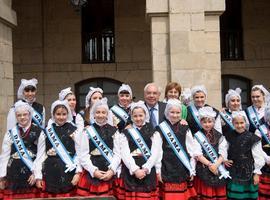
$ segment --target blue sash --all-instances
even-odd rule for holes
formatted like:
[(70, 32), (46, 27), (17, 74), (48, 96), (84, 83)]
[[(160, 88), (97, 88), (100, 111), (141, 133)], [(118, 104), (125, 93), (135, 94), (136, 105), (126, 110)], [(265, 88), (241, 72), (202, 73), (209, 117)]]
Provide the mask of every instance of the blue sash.
[(202, 127), (199, 120), (199, 113), (197, 109), (193, 103), (191, 103), (190, 106), (190, 110), (193, 117), (196, 123), (201, 130), (202, 128)]
[(135, 143), (142, 153), (146, 161), (150, 158), (151, 154), (151, 151), (145, 142), (139, 131), (135, 128), (131, 128), (129, 129), (128, 130), (128, 131), (132, 138)]
[(231, 116), (228, 112), (224, 111), (227, 113), (220, 112), (220, 115), (225, 122), (229, 125), (232, 130), (234, 130), (235, 129), (232, 123), (232, 117)]
[(76, 153), (72, 159), (71, 157), (67, 151), (65, 147), (62, 143), (55, 131), (52, 125), (53, 124), (49, 124), (47, 128), (46, 129), (46, 134), (49, 140), (53, 147), (54, 148), (61, 159), (66, 165), (66, 168), (65, 173), (73, 171), (75, 168), (76, 170), (77, 165), (74, 160), (75, 160), (76, 155)]
[(19, 134), (18, 126), (16, 125), (13, 129), (9, 130), (11, 137), (13, 141), (13, 143), (20, 157), (20, 158), (25, 164), (29, 169), (31, 172), (33, 169), (33, 163), (32, 159), (27, 150), (22, 139), (21, 138)]
[(112, 150), (108, 147), (104, 141), (100, 136), (96, 130), (93, 125), (92, 125), (85, 129), (88, 136), (103, 156), (110, 164), (112, 163), (113, 155), (113, 154)]
[(247, 114), (248, 114), (252, 124), (255, 128), (259, 128), (260, 124), (258, 116), (256, 111), (254, 107), (255, 106), (249, 106), (247, 109)]
[[(195, 136), (195, 137), (202, 147), (210, 159), (212, 163), (215, 163), (218, 159), (218, 155), (217, 153), (211, 144), (208, 143), (207, 139), (204, 134), (200, 131), (199, 131), (193, 135)], [(221, 175), (219, 178), (231, 178), (229, 174), (229, 171), (226, 170), (222, 164), (218, 167), (218, 169)]]
[(182, 164), (189, 170), (190, 174), (190, 175), (194, 175), (194, 173), (190, 164), (190, 161), (187, 155), (187, 154), (184, 149), (175, 135), (175, 134), (171, 128), (166, 121), (163, 121), (163, 122), (159, 124), (160, 130), (161, 128), (162, 133), (170, 146), (173, 150), (175, 154)]
[(266, 135), (268, 135), (267, 132), (267, 128), (265, 124), (261, 125), (258, 127), (258, 129), (260, 132), (261, 136), (265, 139), (268, 144), (270, 144), (270, 141), (268, 136)]
[(33, 108), (33, 112), (32, 119), (35, 123), (36, 124), (42, 129), (44, 129), (44, 127), (42, 125), (43, 121), (43, 117)]
[(129, 117), (128, 113), (123, 109), (117, 105), (114, 105), (111, 109), (113, 112), (114, 113), (118, 116), (126, 123)]

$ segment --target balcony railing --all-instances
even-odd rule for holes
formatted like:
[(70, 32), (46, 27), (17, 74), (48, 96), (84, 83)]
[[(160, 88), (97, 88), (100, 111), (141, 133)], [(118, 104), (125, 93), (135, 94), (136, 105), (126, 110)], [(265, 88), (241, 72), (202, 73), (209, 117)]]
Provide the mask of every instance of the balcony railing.
[(112, 31), (106, 31), (108, 32), (100, 33), (94, 33), (88, 34), (90, 33), (84, 33), (83, 36), (83, 63), (89, 63), (110, 62), (114, 62), (114, 35)]
[(243, 45), (242, 30), (222, 30), (220, 31), (221, 47), (221, 59), (224, 60), (242, 60), (243, 58)]

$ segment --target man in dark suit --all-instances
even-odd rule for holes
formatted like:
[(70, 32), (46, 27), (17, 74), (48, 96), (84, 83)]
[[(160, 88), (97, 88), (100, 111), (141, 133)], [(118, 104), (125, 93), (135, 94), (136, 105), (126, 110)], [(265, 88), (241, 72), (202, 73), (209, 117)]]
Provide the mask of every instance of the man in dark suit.
[(144, 91), (144, 100), (149, 112), (150, 119), (150, 123), (155, 127), (165, 119), (164, 110), (165, 112), (166, 104), (164, 103), (159, 101), (160, 94), (161, 94), (159, 89), (157, 85), (154, 83), (149, 83), (145, 86)]

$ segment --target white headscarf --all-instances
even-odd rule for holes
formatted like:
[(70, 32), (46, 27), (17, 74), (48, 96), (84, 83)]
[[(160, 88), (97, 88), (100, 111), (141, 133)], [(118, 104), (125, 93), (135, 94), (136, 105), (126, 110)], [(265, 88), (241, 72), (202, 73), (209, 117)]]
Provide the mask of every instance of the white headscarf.
[(193, 87), (192, 86), (191, 91), (192, 97), (194, 97), (194, 95), (198, 92), (202, 92), (206, 95), (204, 96), (207, 96), (207, 91), (204, 85), (197, 85)]
[(67, 100), (62, 100), (64, 101), (58, 100), (57, 100), (53, 102), (51, 106), (51, 118), (52, 122), (55, 122), (55, 118), (54, 117), (53, 112), (56, 106), (61, 105), (65, 106), (67, 108), (68, 112), (67, 122), (70, 122), (68, 123), (72, 122), (73, 119), (71, 110), (70, 109), (69, 105)]
[(33, 78), (29, 80), (23, 79), (21, 79), (21, 83), (18, 89), (17, 94), (17, 98), (20, 99), (25, 99), (23, 94), (25, 87), (30, 86), (32, 86), (37, 89), (37, 85), (38, 83), (37, 79)]
[(213, 109), (213, 108), (209, 106), (205, 106), (205, 107), (200, 108), (198, 112), (199, 112), (199, 115), (200, 119), (205, 118), (213, 118), (211, 119), (215, 120), (216, 114), (216, 113)]
[[(135, 102), (134, 101), (131, 105), (130, 111), (131, 115), (132, 113), (135, 108), (142, 108), (145, 112), (145, 120), (144, 125), (146, 121), (148, 123), (149, 123), (150, 118), (148, 109), (147, 108), (144, 102), (140, 100), (141, 101)], [(131, 116), (132, 122), (133, 120)]]
[(252, 87), (252, 91), (253, 90), (256, 88), (260, 90), (261, 90), (264, 95), (264, 97), (265, 103), (266, 103), (270, 102), (270, 94), (266, 88), (262, 85), (255, 85)]
[(133, 97), (132, 94), (133, 96), (131, 88), (128, 84), (123, 84), (119, 87), (118, 94), (119, 96), (120, 92), (125, 91), (126, 91), (130, 94), (131, 98)]
[(27, 103), (20, 100), (18, 101), (14, 104), (14, 109), (15, 113), (19, 112), (23, 110), (25, 110), (29, 112), (30, 114), (30, 119), (32, 119), (33, 112), (33, 108)]
[(229, 108), (229, 101), (230, 101), (232, 97), (238, 97), (240, 100), (240, 109), (242, 109), (241, 100), (241, 95), (240, 97), (241, 91), (241, 89), (239, 88), (234, 89), (236, 90), (230, 89), (229, 88), (228, 92), (225, 97), (225, 103), (227, 108)]
[(247, 121), (248, 123), (248, 120), (245, 112), (243, 111), (233, 111), (231, 117), (232, 115), (232, 119), (233, 119), (237, 117), (243, 117), (246, 123)]
[(73, 94), (72, 90), (71, 92), (71, 87), (67, 87), (69, 88), (66, 88), (62, 90), (61, 91), (59, 94), (59, 100), (64, 101), (62, 100), (66, 100), (64, 99), (68, 96), (66, 95)]
[[(112, 119), (111, 112), (109, 112), (109, 108), (107, 102), (107, 98), (105, 97), (100, 100), (96, 101), (92, 106), (90, 112), (90, 121), (93, 122), (94, 122), (100, 126), (105, 125), (106, 123), (111, 124), (110, 119)], [(106, 122), (103, 124), (99, 124), (95, 119), (95, 113), (98, 108), (99, 108), (102, 107), (106, 109), (107, 113), (107, 118)]]
[(85, 104), (85, 106), (86, 108), (90, 106), (89, 102), (91, 98), (91, 97), (95, 92), (99, 92), (99, 93), (103, 94), (103, 90), (102, 89), (97, 87), (97, 88), (92, 87), (88, 88), (90, 89), (86, 97)]
[(268, 104), (265, 108), (264, 118), (266, 122), (270, 125), (270, 107)]
[[(180, 108), (180, 112), (182, 109), (182, 106), (180, 101), (177, 99), (169, 99), (167, 102), (166, 107), (164, 113), (165, 117), (169, 120), (169, 112), (171, 108), (175, 107)], [(180, 113), (179, 120), (181, 119), (181, 112)]]

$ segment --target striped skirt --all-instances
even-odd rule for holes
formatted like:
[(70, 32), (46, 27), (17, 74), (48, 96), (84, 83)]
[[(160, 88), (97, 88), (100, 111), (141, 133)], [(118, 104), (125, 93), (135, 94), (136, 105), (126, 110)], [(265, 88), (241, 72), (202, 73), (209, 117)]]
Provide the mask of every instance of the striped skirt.
[(216, 187), (206, 185), (200, 178), (196, 177), (194, 179), (194, 187), (197, 193), (197, 199), (200, 200), (210, 200), (208, 199), (215, 200), (225, 200), (227, 199), (226, 194), (226, 186), (222, 186)]
[(270, 198), (270, 176), (262, 174), (260, 177), (259, 188), (259, 198), (257, 199), (262, 200), (269, 200)]
[(230, 200), (230, 198), (235, 199), (244, 199), (242, 200), (251, 199), (257, 199), (258, 197), (258, 185), (251, 184), (245, 185), (240, 184), (236, 183), (234, 183), (231, 181), (229, 181), (227, 185), (227, 196)]
[(172, 200), (179, 199), (183, 200), (196, 199), (197, 195), (197, 194), (193, 186), (192, 182), (183, 182), (181, 183), (165, 183), (161, 184), (160, 191), (161, 189), (161, 198), (164, 200)]

